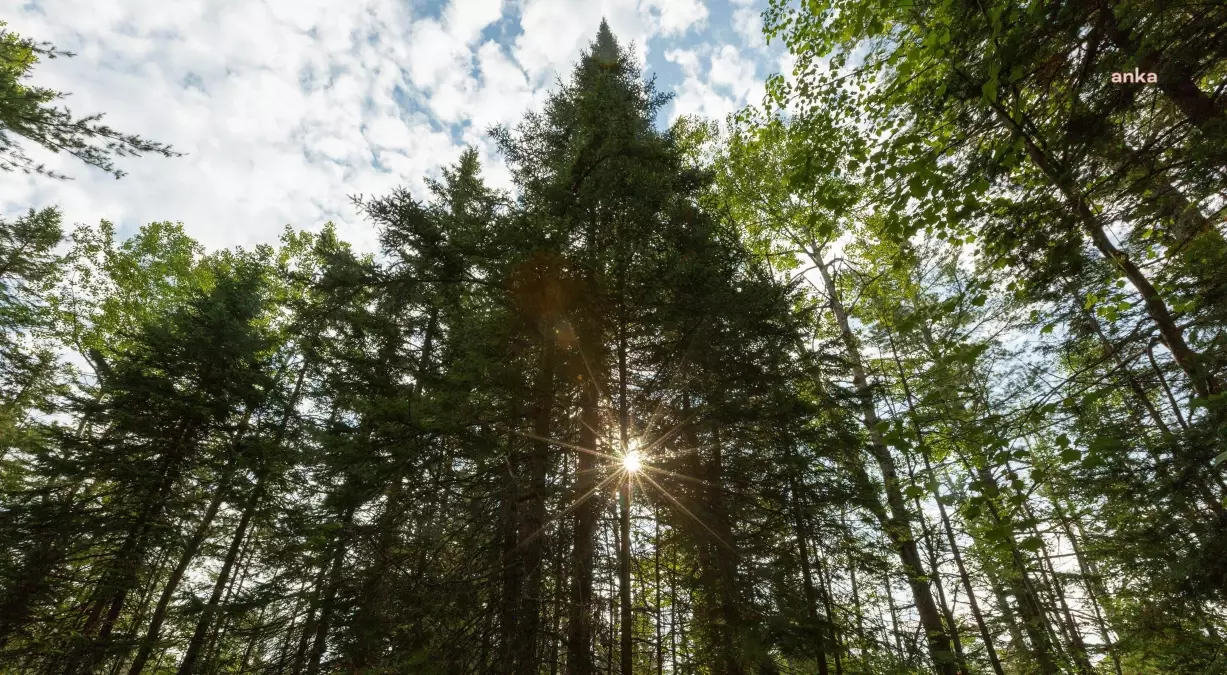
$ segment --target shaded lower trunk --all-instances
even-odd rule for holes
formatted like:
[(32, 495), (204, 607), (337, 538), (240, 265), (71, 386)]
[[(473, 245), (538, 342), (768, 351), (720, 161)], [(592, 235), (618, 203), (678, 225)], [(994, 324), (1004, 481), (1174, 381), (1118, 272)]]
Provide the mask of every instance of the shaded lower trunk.
[(805, 596), (807, 611), (811, 624), (812, 638), (819, 675), (828, 675), (829, 671), (826, 654), (826, 637), (825, 622), (819, 615), (817, 607), (819, 602), (809, 558), (808, 547), (809, 536), (802, 508), (800, 487), (795, 477), (790, 476), (790, 503), (794, 524), (794, 530), (802, 573), (803, 589)]
[(259, 476), (247, 499), (238, 525), (234, 533), (221, 569), (218, 574), (210, 597), (199, 617), (196, 626), (178, 670), (179, 675), (189, 675), (194, 672), (210, 629), (221, 602), (222, 596), (230, 581), (230, 577), (246, 539), (249, 526), (262, 497), (266, 474), (266, 470), (261, 468)]
[(137, 654), (129, 669), (129, 675), (141, 675), (156, 646), (171, 602), (187, 569), (195, 558), (211, 527), (214, 519), (227, 493), (231, 477), (231, 468), (226, 468), (216, 487), (214, 495), (192, 536), (185, 545), (177, 564), (171, 573), (164, 586), (144, 637), (141, 641)]
[[(824, 281), (830, 307), (836, 319), (852, 371), (863, 423), (869, 435), (868, 450), (879, 468), (886, 497), (885, 509), (874, 492), (869, 505), (883, 530), (895, 547), (911, 590), (916, 610), (927, 639), (929, 653), (937, 671), (943, 675), (955, 675), (961, 672), (949, 633), (933, 596), (929, 576), (925, 569), (911, 526), (912, 515), (907, 508), (893, 458), (882, 435), (856, 337), (851, 328), (848, 315), (840, 298), (839, 291), (820, 251), (811, 251), (811, 256)], [(863, 466), (854, 469), (869, 483)]]

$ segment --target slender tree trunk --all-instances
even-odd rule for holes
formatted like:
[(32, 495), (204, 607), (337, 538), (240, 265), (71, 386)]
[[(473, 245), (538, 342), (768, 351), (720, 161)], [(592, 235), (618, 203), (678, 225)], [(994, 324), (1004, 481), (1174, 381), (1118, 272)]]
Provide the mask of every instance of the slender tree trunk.
[(268, 605), (262, 606), (256, 622), (256, 627), (248, 641), (241, 658), (238, 673), (246, 673), (250, 657), (261, 637), (259, 629), (264, 627), (264, 617), (267, 611)]
[[(957, 660), (961, 667), (965, 667), (965, 660), (961, 641), (953, 614), (946, 599), (946, 595), (941, 577), (941, 573), (936, 546), (933, 540), (932, 532), (922, 507), (919, 495), (913, 498), (914, 508), (921, 526), (922, 539), (925, 549), (928, 553), (929, 566), (933, 573), (934, 586), (937, 592), (938, 606), (949, 628)], [(909, 480), (916, 482), (911, 459), (906, 457), (908, 466)]]
[[(498, 673), (510, 673), (514, 672), (514, 652), (515, 634), (522, 586), (521, 567), (518, 555), (519, 508), (518, 499), (520, 492), (519, 463), (516, 459), (515, 444), (515, 431), (514, 426), (509, 430), (506, 447), (507, 481), (500, 501), (501, 595), (499, 601), (499, 616)], [(511, 419), (517, 419), (518, 415), (513, 415)]]
[(301, 584), (286, 626), (282, 640), (276, 664), (276, 674), (281, 675), (284, 671), (286, 665), (289, 658), (289, 646), (295, 633), (295, 625), (297, 621), (299, 612), (303, 604), (303, 598), (302, 594), (306, 589), (306, 583)]
[(1118, 267), (1142, 297), (1145, 307), (1176, 362), (1186, 374), (1195, 393), (1202, 398), (1219, 392), (1219, 385), (1213, 376), (1206, 372), (1204, 356), (1193, 350), (1185, 339), (1183, 330), (1177, 325), (1166, 303), (1149, 279), (1129, 256), (1110, 241), (1101, 220), (1094, 214), (1082, 195), (1071, 182), (1068, 173), (1057, 166), (998, 102), (991, 105), (1001, 121), (1023, 140), (1029, 156), (1036, 165), (1059, 191), (1096, 247), (1104, 257)]
[[(566, 667), (567, 675), (590, 675), (594, 672), (593, 655), (593, 569), (595, 558), (595, 537), (599, 513), (598, 507), (605, 497), (596, 488), (595, 472), (598, 466), (587, 452), (578, 452), (576, 482), (576, 499), (582, 500), (575, 513), (571, 570), (572, 577), (568, 627), (568, 653)], [(581, 424), (579, 446), (591, 450), (597, 450), (599, 419), (597, 383), (589, 371), (580, 375), (584, 384), (581, 396)]]
[[(631, 542), (630, 515), (632, 492), (630, 473), (621, 477), (619, 520), (621, 539), (618, 554), (620, 593), (620, 659), (622, 675), (633, 675), (633, 617), (630, 560)], [(619, 405), (620, 449), (624, 455), (630, 451), (630, 440), (628, 435), (629, 417), (627, 358), (627, 339), (623, 280), (620, 284), (620, 312), (618, 330)]]
[[(210, 598), (199, 618), (195, 630), (179, 668), (179, 675), (188, 675), (193, 672), (221, 599), (221, 595), (226, 587), (235, 562), (246, 540), (247, 530), (262, 497), (266, 477), (269, 469), (265, 463), (269, 459), (263, 458), (257, 470), (258, 474), (256, 483), (249, 495), (222, 567), (217, 578)], [(306, 364), (299, 369), (295, 385), (274, 435), (273, 447), (280, 447), (290, 419), (298, 402), (307, 369)], [(247, 418), (243, 421), (245, 428)]]
[[(918, 441), (918, 446), (924, 464), (925, 474), (932, 488), (931, 492), (938, 509), (939, 515), (962, 585), (992, 668), (996, 675), (1005, 675), (992, 636), (987, 626), (959, 548), (952, 525), (939, 490), (939, 483), (931, 465), (927, 436), (916, 417), (915, 401), (909, 382), (893, 340), (892, 335), (889, 339), (893, 357), (898, 371), (908, 407), (910, 421)], [(955, 625), (952, 617), (947, 615), (951, 626)]]
[(262, 467), (256, 483), (247, 499), (238, 525), (234, 533), (222, 567), (215, 581), (212, 593), (197, 622), (196, 627), (178, 671), (179, 675), (189, 675), (194, 672), (198, 660), (205, 646), (205, 641), (219, 606), (242, 547), (246, 541), (247, 531), (262, 496), (266, 473), (266, 469)]
[[(241, 590), (250, 571), (252, 562), (250, 553), (256, 538), (254, 534), (247, 536), (238, 557), (238, 574), (232, 574), (221, 603), (220, 607), (228, 607), (232, 605), (234, 595)], [(223, 642), (231, 625), (231, 618), (221, 613), (210, 633), (204, 652), (206, 656), (204, 662), (210, 672), (218, 669), (217, 660)]]
[(931, 587), (911, 527), (911, 515), (907, 508), (899, 482), (894, 460), (878, 426), (878, 420), (856, 337), (852, 330), (837, 288), (820, 251), (813, 251), (811, 255), (823, 279), (828, 295), (829, 305), (836, 319), (853, 372), (853, 378), (859, 401), (863, 422), (870, 436), (869, 449), (882, 475), (887, 501), (887, 510), (878, 503), (871, 505), (883, 529), (896, 548), (912, 591), (913, 599), (928, 640), (929, 653), (939, 673), (943, 675), (954, 675), (960, 671), (949, 634), (934, 600)]
[(723, 446), (719, 425), (713, 431), (712, 455), (710, 463), (704, 471), (715, 529), (718, 539), (713, 544), (713, 561), (715, 565), (722, 630), (722, 645), (725, 663), (725, 672), (729, 675), (741, 675), (748, 671), (742, 649), (744, 628), (742, 616), (736, 555), (733, 549), (733, 537), (723, 491), (719, 486), (724, 486)]
[(110, 675), (118, 675), (127, 663), (128, 655), (131, 649), (130, 645), (136, 643), (136, 635), (145, 621), (151, 608), (152, 599), (169, 561), (171, 551), (169, 547), (164, 547), (157, 553), (157, 561), (152, 568), (152, 572), (146, 582), (146, 587), (137, 605), (136, 611), (130, 621), (130, 625), (120, 640), (121, 650), (116, 654), (109, 672)]
[(901, 636), (902, 632), (899, 625), (897, 609), (894, 600), (890, 580), (889, 572), (885, 572), (882, 577), (884, 595), (887, 602), (889, 614), (891, 621), (891, 630), (890, 634), (884, 642), (888, 652), (891, 646), (890, 638), (893, 637), (895, 650), (901, 661), (905, 659), (905, 653), (901, 641)]
[(828, 675), (829, 669), (827, 661), (825, 644), (826, 636), (825, 623), (820, 617), (817, 610), (818, 598), (814, 583), (808, 552), (808, 535), (801, 507), (801, 495), (799, 486), (795, 476), (790, 475), (791, 508), (794, 522), (795, 537), (798, 549), (802, 573), (803, 589), (806, 600), (807, 609), (812, 626), (815, 657), (820, 675)]
[(1100, 598), (1105, 595), (1099, 575), (1092, 570), (1079, 544), (1079, 538), (1074, 534), (1069, 519), (1054, 496), (1052, 503), (1059, 522), (1071, 543), (1093, 611), (1099, 631), (1107, 652), (1114, 665), (1114, 669), (1117, 675), (1123, 675), (1120, 659), (1110, 631), (1102, 614)]
[[(859, 585), (856, 572), (859, 561), (854, 558), (852, 552), (848, 552), (848, 568), (854, 609), (855, 613), (858, 647), (863, 655), (868, 643), (864, 626), (864, 614)], [(847, 530), (846, 513), (841, 510), (841, 525)]]
[(164, 587), (136, 656), (128, 671), (130, 675), (140, 675), (152, 654), (160, 636), (160, 632), (171, 602), (186, 571), (194, 559), (201, 545), (207, 536), (213, 521), (228, 491), (233, 471), (232, 467), (227, 467), (219, 480), (213, 497), (192, 536), (186, 544), (178, 562), (172, 572)]
[(657, 671), (657, 675), (663, 675), (663, 636), (662, 631), (663, 611), (661, 601), (660, 547), (661, 541), (659, 515), (654, 507), (653, 512), (654, 531), (653, 544), (653, 563), (655, 619), (655, 651)]
[(620, 672), (624, 675), (633, 675), (633, 623), (630, 560), (631, 536), (630, 526), (631, 484), (630, 479), (624, 479), (620, 487), (619, 512), (620, 543), (618, 553), (620, 623), (619, 635), (620, 639)]
[[(1063, 586), (1048, 553), (1046, 545), (1042, 544), (1038, 553), (1041, 564), (1040, 570), (1047, 583), (1054, 593), (1061, 612), (1059, 617), (1064, 619), (1065, 631), (1071, 648), (1073, 663), (1083, 675), (1091, 675), (1094, 669), (1088, 658), (1088, 653), (1077, 624), (1073, 617), (1067, 602)], [(1031, 524), (1032, 536), (1044, 540), (1035, 524), (1039, 522), (1030, 506), (1024, 502), (1023, 508)]]
[(306, 664), (311, 637), (315, 634), (319, 611), (321, 607), (325, 584), (331, 567), (331, 558), (321, 559), (308, 603), (307, 613), (295, 652), (291, 670), (294, 675), (300, 675)]
[(845, 648), (841, 640), (835, 613), (835, 609), (831, 594), (831, 585), (820, 553), (812, 559), (819, 583), (820, 597), (822, 601), (827, 619), (826, 627), (828, 632), (827, 637), (833, 653), (836, 675), (843, 675), (842, 655)]
[(670, 588), (670, 617), (669, 626), (671, 675), (679, 672), (677, 658), (678, 651), (677, 640), (678, 623), (677, 619), (678, 607), (676, 570), (678, 562), (675, 549), (668, 568), (668, 573)]
[(326, 650), (328, 633), (332, 616), (335, 610), (336, 596), (340, 586), (344, 565), (344, 560), (353, 532), (353, 519), (356, 506), (352, 504), (346, 509), (341, 522), (341, 531), (337, 538), (334, 555), (330, 567), (328, 583), (320, 603), (319, 619), (315, 628), (315, 634), (306, 671), (308, 675), (316, 675), (319, 671), (323, 655)]
[(124, 541), (113, 561), (106, 566), (96, 587), (82, 630), (82, 635), (89, 636), (97, 630), (97, 637), (77, 649), (65, 661), (64, 672), (69, 675), (76, 673), (91, 674), (105, 655), (111, 633), (123, 610), (129, 593), (135, 583), (138, 567), (131, 562), (144, 559), (149, 531), (162, 516), (171, 492), (178, 479), (194, 433), (183, 422), (174, 435), (175, 441), (163, 455), (157, 471), (159, 479), (157, 488), (144, 499), (138, 511), (139, 515), (128, 531)]
[(531, 440), (524, 467), (528, 482), (519, 498), (519, 510), (522, 515), (519, 522), (517, 565), (522, 584), (520, 589), (512, 658), (513, 672), (523, 675), (536, 675), (538, 671), (540, 639), (542, 570), (544, 546), (546, 476), (548, 472), (548, 444), (544, 439), (550, 436), (555, 394), (554, 389), (556, 322), (551, 314), (541, 321), (542, 346), (539, 360), (536, 385), (537, 398), (533, 431), (535, 438)]

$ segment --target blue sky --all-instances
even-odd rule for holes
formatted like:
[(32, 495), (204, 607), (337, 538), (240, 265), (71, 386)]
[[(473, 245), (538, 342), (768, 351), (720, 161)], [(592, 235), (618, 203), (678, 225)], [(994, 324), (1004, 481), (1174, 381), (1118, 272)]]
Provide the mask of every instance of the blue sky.
[(31, 155), (74, 180), (60, 183), (40, 176), (0, 175), (0, 216), (57, 203), (70, 223), (114, 222), (124, 234), (151, 220), (181, 221), (192, 235), (211, 248), (274, 241), (285, 225), (313, 230), (332, 219), (345, 239), (368, 251), (375, 245), (375, 231), (352, 211), (348, 194), (379, 195), (401, 184), (423, 195), (423, 179), (456, 159), (465, 144), (479, 148), (491, 183), (507, 187), (507, 172), (484, 131), (492, 124), (514, 124), (526, 110), (539, 108), (559, 76), (565, 78), (604, 16), (623, 43), (634, 42), (646, 74), (656, 74), (658, 88), (677, 97), (657, 122), (663, 127), (681, 113), (719, 119), (748, 103), (759, 103), (766, 76), (789, 68), (780, 46), (763, 43), (759, 19), (767, 0), (452, 0), (448, 3), (383, 0), (0, 0), (0, 15), (12, 30), (77, 53), (77, 57), (44, 62), (35, 69), (35, 83), (72, 93), (65, 103), (78, 114), (104, 111), (113, 127), (175, 145), (186, 157), (119, 160), (128, 176), (119, 181), (67, 157), (29, 150)]

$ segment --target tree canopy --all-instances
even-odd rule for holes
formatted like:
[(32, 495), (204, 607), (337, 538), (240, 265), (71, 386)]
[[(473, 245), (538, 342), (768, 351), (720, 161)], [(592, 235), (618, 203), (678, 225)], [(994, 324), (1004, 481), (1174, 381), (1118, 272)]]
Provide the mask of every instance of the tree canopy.
[[(237, 673), (763, 674), (1120, 675), (1227, 671), (1227, 245), (1224, 241), (1224, 9), (1146, 0), (1048, 3), (989, 0), (916, 3), (772, 0), (763, 30), (797, 57), (795, 72), (770, 79), (767, 99), (720, 122), (684, 116), (665, 129), (657, 122), (669, 102), (605, 23), (541, 110), (489, 131), (512, 172), (513, 191), (492, 189), (472, 148), (442, 169), (421, 200), (407, 186), (353, 203), (379, 234), (377, 253), (355, 252), (332, 228), (285, 232), (275, 245), (206, 251), (176, 223), (150, 223), (122, 242), (109, 222), (65, 232), (53, 207), (0, 223), (0, 673)], [(44, 48), (4, 35), (14, 88)], [(1158, 75), (1155, 84), (1114, 82), (1111, 74), (1137, 68)], [(109, 159), (85, 151), (81, 158), (111, 172)]]

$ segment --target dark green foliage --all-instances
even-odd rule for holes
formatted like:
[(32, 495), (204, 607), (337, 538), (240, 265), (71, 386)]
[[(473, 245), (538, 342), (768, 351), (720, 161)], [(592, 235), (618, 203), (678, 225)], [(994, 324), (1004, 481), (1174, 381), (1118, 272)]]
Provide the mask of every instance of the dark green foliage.
[(54, 107), (52, 103), (65, 97), (64, 93), (43, 87), (31, 86), (24, 82), (40, 58), (73, 57), (71, 53), (59, 51), (49, 43), (24, 38), (3, 28), (7, 24), (0, 20), (0, 171), (10, 172), (16, 170), (64, 179), (68, 177), (50, 171), (27, 156), (14, 136), (20, 136), (53, 152), (66, 152), (88, 164), (120, 178), (126, 174), (114, 166), (113, 157), (139, 156), (143, 153), (153, 153), (168, 157), (181, 156), (167, 145), (148, 140), (136, 135), (122, 133), (100, 123), (101, 113), (77, 118), (69, 109)]
[[(773, 78), (767, 109), (746, 109), (720, 126), (691, 117), (657, 128), (666, 101), (605, 24), (541, 112), (491, 132), (514, 175), (514, 195), (487, 187), (475, 149), (466, 149), (418, 201), (407, 187), (354, 203), (379, 231), (379, 254), (358, 254), (327, 225), (317, 233), (286, 231), (279, 245), (207, 253), (177, 225), (155, 222), (120, 244), (110, 224), (78, 228), (61, 257), (59, 214), (49, 209), (0, 224), (0, 673), (369, 673), (644, 674), (923, 673), (1008, 675), (1210, 673), (1224, 670), (1227, 529), (1223, 319), (1222, 104), (1210, 81), (1222, 72), (1221, 11), (1153, 3), (779, 3), (767, 13), (768, 30), (800, 58), (794, 82)], [(1145, 63), (1182, 85), (1113, 90), (1107, 73)], [(15, 83), (42, 48), (5, 37), (20, 54)], [(836, 79), (819, 62), (852, 69)]]

